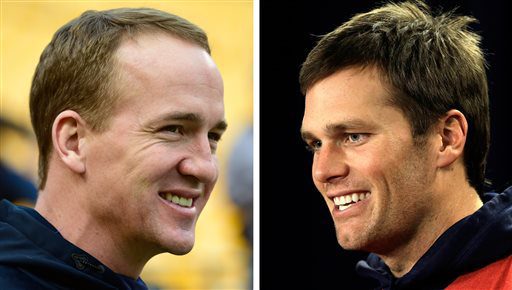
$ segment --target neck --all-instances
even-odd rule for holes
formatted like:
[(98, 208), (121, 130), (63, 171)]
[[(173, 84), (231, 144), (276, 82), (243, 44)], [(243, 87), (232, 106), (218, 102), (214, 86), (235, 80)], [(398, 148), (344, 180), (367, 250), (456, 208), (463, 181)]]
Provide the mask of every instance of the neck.
[[(475, 189), (471, 187), (466, 182), (465, 186), (450, 186), (449, 190), (445, 191), (441, 194), (435, 194), (435, 200), (442, 201), (438, 203), (437, 210), (424, 218), (419, 224), (415, 232), (407, 242), (402, 245), (384, 253), (377, 253), (378, 255), (390, 269), (394, 276), (398, 278), (403, 276), (409, 272), (417, 262), (443, 233), (454, 224), (465, 217), (474, 213), (482, 206), (482, 202), (479, 197)], [(457, 192), (452, 191), (456, 187)]]
[(74, 192), (70, 189), (77, 187), (71, 186), (64, 186), (58, 187), (49, 182), (44, 190), (39, 193), (39, 197), (34, 209), (53, 225), (65, 239), (72, 243), (94, 257), (115, 272), (129, 277), (136, 278), (139, 276), (144, 266), (150, 258), (150, 255), (145, 255), (140, 251), (143, 247), (135, 240), (117, 233), (113, 234), (114, 229), (104, 226), (99, 219), (89, 212), (89, 210), (83, 206), (86, 202), (82, 200), (83, 196), (78, 192)]

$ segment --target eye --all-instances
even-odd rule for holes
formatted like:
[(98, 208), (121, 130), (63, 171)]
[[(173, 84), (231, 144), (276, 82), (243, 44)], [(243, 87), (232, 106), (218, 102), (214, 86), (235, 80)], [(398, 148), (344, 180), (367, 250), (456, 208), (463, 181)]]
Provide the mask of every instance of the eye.
[(313, 153), (315, 153), (321, 148), (322, 144), (323, 143), (319, 140), (314, 140), (310, 142), (307, 142), (306, 146), (305, 146), (307, 150)]
[(362, 133), (350, 133), (346, 135), (346, 141), (349, 143), (355, 143), (355, 144), (363, 142), (368, 136), (368, 134)]
[(221, 139), (221, 134), (213, 132), (209, 132), (208, 134), (208, 138), (211, 140), (215, 142), (219, 142)]
[(212, 154), (214, 154), (216, 153), (219, 141), (221, 140), (222, 134), (214, 132), (209, 132), (208, 135), (208, 137), (210, 141), (210, 146)]
[(178, 134), (183, 135), (184, 133), (184, 127), (180, 125), (168, 125), (160, 129), (161, 132), (168, 133)]

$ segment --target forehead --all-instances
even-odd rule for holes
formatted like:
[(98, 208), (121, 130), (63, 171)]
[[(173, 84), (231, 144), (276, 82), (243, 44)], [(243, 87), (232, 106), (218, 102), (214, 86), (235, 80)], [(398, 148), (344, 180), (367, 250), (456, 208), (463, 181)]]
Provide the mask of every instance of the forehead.
[(113, 84), (120, 99), (119, 107), (150, 106), (162, 110), (171, 110), (175, 111), (177, 106), (186, 106), (192, 103), (201, 104), (207, 102), (223, 112), (223, 83), (219, 72), (210, 55), (200, 46), (163, 32), (140, 33), (124, 39), (115, 54), (115, 75)]
[(306, 93), (306, 102), (303, 123), (303, 130), (312, 130), (312, 127), (322, 126), (324, 128), (331, 124), (341, 124), (345, 122), (353, 124), (357, 123), (360, 124), (370, 123), (375, 124), (385, 124), (392, 120), (395, 121), (401, 120), (405, 121), (402, 111), (392, 105), (391, 101), (392, 93), (391, 87), (382, 80), (382, 76), (379, 70), (373, 67), (367, 67), (363, 69), (359, 67), (349, 68), (337, 72), (315, 83)]
[(383, 76), (379, 69), (372, 67), (350, 67), (336, 72), (314, 83), (306, 93), (306, 102), (320, 99), (323, 101), (339, 101), (346, 100), (354, 103), (359, 102), (369, 102), (383, 105), (389, 103), (391, 95), (391, 87), (382, 80)]
[(381, 77), (379, 71), (374, 68), (366, 68), (362, 69), (358, 67), (354, 68), (350, 68), (339, 71), (315, 83), (306, 93), (306, 114), (316, 110), (317, 109), (330, 111), (344, 109), (344, 111), (356, 110), (362, 112), (367, 111), (361, 109), (377, 106), (383, 106), (389, 103), (391, 94), (388, 86), (381, 81)]
[(124, 38), (115, 54), (118, 73), (122, 76), (128, 76), (142, 82), (161, 81), (175, 85), (194, 83), (201, 81), (203, 85), (210, 86), (217, 89), (223, 89), (222, 79), (212, 58), (203, 48), (196, 44), (182, 39), (165, 32), (153, 31), (139, 33), (133, 36)]

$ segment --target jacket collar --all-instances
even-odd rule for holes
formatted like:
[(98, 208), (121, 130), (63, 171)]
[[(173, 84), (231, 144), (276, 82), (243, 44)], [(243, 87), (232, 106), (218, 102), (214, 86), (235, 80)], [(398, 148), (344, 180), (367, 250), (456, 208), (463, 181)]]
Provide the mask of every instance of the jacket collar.
[(445, 287), (461, 275), (481, 268), (493, 262), (506, 257), (512, 253), (512, 243), (506, 241), (512, 241), (512, 186), (501, 193), (492, 192), (484, 194), (484, 205), (473, 214), (460, 220), (439, 237), (433, 245), (420, 259), (414, 266), (409, 273), (400, 278), (395, 278), (384, 262), (376, 254), (370, 254), (366, 261), (361, 261), (356, 265), (356, 270), (360, 275), (378, 280), (383, 289), (441, 289)]

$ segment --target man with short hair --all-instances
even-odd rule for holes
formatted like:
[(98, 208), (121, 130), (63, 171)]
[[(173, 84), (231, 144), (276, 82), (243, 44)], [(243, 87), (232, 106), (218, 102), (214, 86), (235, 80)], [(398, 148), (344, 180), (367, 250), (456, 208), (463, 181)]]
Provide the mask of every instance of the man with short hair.
[(164, 252), (180, 255), (188, 253), (194, 245), (196, 221), (209, 198), (218, 177), (218, 163), (215, 153), (220, 139), (227, 126), (224, 116), (223, 83), (220, 73), (212, 59), (206, 34), (197, 26), (178, 16), (150, 8), (122, 8), (103, 11), (87, 11), (58, 30), (42, 55), (34, 76), (30, 96), (31, 116), (39, 147), (39, 196), (34, 210), (15, 206), (5, 200), (0, 204), (0, 289), (146, 289), (139, 276), (146, 262), (155, 255)]
[(324, 198), (332, 215), (339, 244), (345, 249), (371, 252), (367, 260), (359, 263), (357, 268), (361, 274), (378, 280), (381, 289), (508, 289), (512, 287), (512, 187), (501, 193), (482, 194), (486, 156), (489, 146), (490, 133), (487, 83), (483, 53), (479, 47), (480, 37), (467, 28), (474, 18), (447, 14), (435, 16), (430, 13), (428, 7), (420, 2), (405, 2), (397, 4), (391, 3), (354, 17), (321, 39), (305, 60), (300, 73), (300, 82), (306, 101), (301, 133), (313, 155), (312, 177), (316, 186)]

